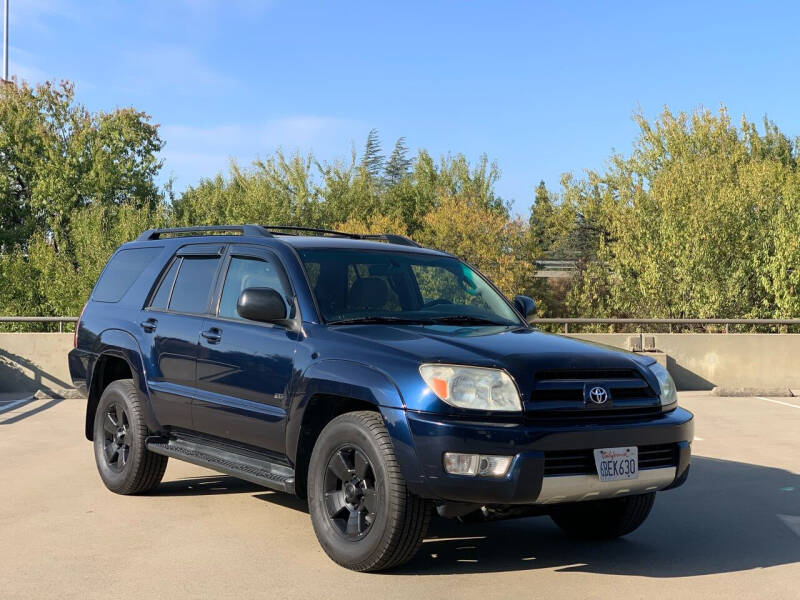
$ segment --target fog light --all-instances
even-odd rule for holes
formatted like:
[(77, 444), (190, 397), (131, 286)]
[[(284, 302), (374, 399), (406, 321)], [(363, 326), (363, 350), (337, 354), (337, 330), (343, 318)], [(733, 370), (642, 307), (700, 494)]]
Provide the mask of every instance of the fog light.
[(513, 457), (507, 456), (485, 455), (454, 453), (444, 453), (444, 465), (446, 472), (453, 474), (475, 476), (503, 477), (507, 473)]

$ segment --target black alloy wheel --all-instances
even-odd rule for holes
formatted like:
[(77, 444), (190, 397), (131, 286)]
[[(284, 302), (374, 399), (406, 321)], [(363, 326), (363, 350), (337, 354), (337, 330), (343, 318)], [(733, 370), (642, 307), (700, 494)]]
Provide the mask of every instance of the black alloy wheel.
[(371, 463), (363, 451), (352, 445), (345, 445), (336, 451), (328, 462), (324, 482), (324, 494), (326, 511), (333, 525), (348, 539), (356, 540), (366, 535), (377, 516), (376, 512), (378, 505), (375, 486), (375, 472)]
[(377, 571), (395, 567), (411, 559), (421, 544), (431, 516), (431, 502), (410, 493), (395, 456), (392, 442), (381, 414), (375, 411), (354, 411), (337, 416), (324, 427), (314, 445), (308, 469), (308, 490), (309, 510), (313, 527), (321, 546), (331, 559), (342, 566), (357, 571)]
[(103, 391), (95, 412), (92, 438), (96, 463), (101, 478), (108, 489), (119, 494), (137, 494), (144, 493), (156, 487), (163, 477), (168, 461), (167, 457), (150, 452), (146, 445), (147, 437), (152, 434), (148, 429), (144, 415), (146, 407), (132, 379), (112, 381)]
[(130, 456), (131, 449), (130, 420), (123, 406), (116, 401), (104, 411), (103, 426), (104, 439), (103, 449), (108, 466), (116, 472), (122, 472)]

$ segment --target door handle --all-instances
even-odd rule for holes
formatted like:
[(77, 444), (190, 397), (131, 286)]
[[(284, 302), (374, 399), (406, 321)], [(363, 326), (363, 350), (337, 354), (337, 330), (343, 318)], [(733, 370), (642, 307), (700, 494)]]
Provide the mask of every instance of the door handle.
[(150, 318), (140, 323), (140, 325), (145, 332), (150, 333), (156, 329), (157, 325), (157, 320), (153, 318)]
[(213, 344), (217, 343), (221, 340), (222, 334), (221, 336), (221, 331), (217, 328), (211, 328), (211, 329), (201, 332), (201, 334), (208, 342)]

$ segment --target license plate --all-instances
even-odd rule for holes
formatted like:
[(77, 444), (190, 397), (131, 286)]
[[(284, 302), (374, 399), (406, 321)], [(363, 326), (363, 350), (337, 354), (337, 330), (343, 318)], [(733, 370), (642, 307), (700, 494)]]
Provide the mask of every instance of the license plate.
[(601, 482), (614, 481), (638, 478), (638, 447), (622, 447), (618, 448), (594, 449), (594, 458), (599, 478)]

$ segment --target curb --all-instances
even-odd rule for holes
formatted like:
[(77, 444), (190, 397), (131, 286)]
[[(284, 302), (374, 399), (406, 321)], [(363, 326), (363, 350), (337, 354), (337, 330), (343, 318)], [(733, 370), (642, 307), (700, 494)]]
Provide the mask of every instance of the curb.
[(734, 397), (748, 397), (755, 396), (778, 397), (794, 397), (797, 395), (790, 388), (734, 388), (714, 387), (710, 393), (715, 396)]

